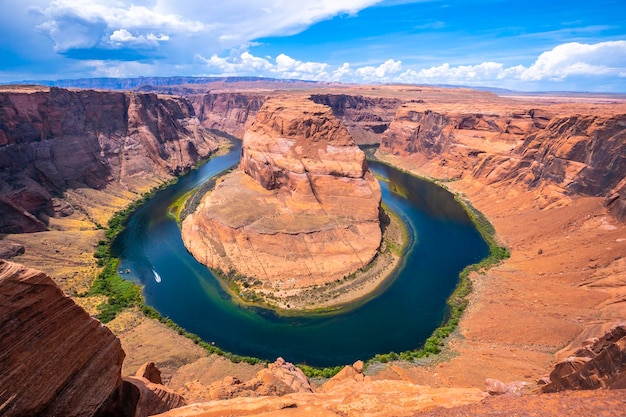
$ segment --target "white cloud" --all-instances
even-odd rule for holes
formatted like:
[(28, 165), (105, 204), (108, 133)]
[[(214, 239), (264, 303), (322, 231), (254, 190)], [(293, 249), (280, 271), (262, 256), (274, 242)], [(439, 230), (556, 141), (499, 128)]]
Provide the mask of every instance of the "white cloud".
[(89, 68), (94, 77), (102, 77), (119, 78), (136, 76), (140, 74), (146, 76), (155, 74), (155, 69), (153, 65), (136, 62), (128, 62), (112, 63), (108, 61), (96, 60), (89, 60), (82, 63), (85, 67)]
[(262, 75), (264, 72), (272, 70), (273, 66), (267, 59), (253, 56), (249, 52), (245, 51), (239, 57), (228, 57), (224, 58), (214, 55), (207, 59), (207, 58), (197, 55), (198, 59), (206, 64), (211, 74), (223, 76), (240, 75), (248, 75), (255, 74)]
[(561, 82), (575, 76), (596, 77), (609, 76), (626, 77), (626, 41), (614, 41), (590, 45), (580, 44), (564, 44), (541, 54), (532, 66), (526, 67), (519, 65), (507, 67), (503, 63), (493, 62), (485, 62), (475, 65), (466, 65), (452, 66), (447, 63), (427, 68), (405, 68), (400, 60), (390, 59), (377, 66), (371, 65), (353, 68), (349, 62), (336, 67), (327, 63), (315, 62), (303, 62), (281, 53), (276, 59), (256, 57), (249, 52), (238, 52), (231, 57), (223, 58), (213, 55), (210, 59), (202, 58), (212, 73), (223, 75), (257, 75), (277, 78), (295, 78), (308, 80), (354, 82), (361, 83), (405, 83), (452, 84), (482, 86), (499, 86), (511, 88), (523, 88), (525, 83), (542, 81)]
[(537, 81), (545, 79), (560, 80), (572, 75), (586, 75), (590, 76), (611, 74), (626, 67), (626, 41), (610, 41), (593, 44), (585, 44), (574, 42), (560, 45), (549, 51), (542, 53), (534, 63), (522, 73), (521, 80)]
[[(215, 1), (210, 2), (169, 0), (51, 0), (47, 6), (34, 7), (42, 18), (38, 28), (49, 36), (56, 52), (64, 53), (76, 48), (117, 47), (122, 43), (128, 46), (158, 48), (160, 39), (150, 39), (151, 34), (161, 38), (167, 36), (174, 44), (171, 50), (191, 49), (204, 54), (221, 52), (226, 49), (249, 43), (255, 39), (267, 36), (282, 36), (296, 33), (317, 22), (339, 14), (352, 14), (383, 0), (321, 0), (302, 2), (290, 0), (231, 0), (227, 2)], [(127, 34), (132, 34), (132, 40)]]
[(157, 35), (150, 33), (146, 35), (141, 35), (135, 36), (125, 29), (118, 29), (109, 36), (110, 43), (115, 46), (119, 47), (123, 46), (144, 47), (154, 47), (158, 46), (159, 42), (164, 42), (170, 39), (168, 35), (161, 34)]
[(367, 66), (356, 69), (355, 74), (367, 82), (387, 82), (393, 80), (393, 76), (400, 72), (402, 68), (402, 62), (389, 59), (382, 64), (376, 67), (372, 66)]

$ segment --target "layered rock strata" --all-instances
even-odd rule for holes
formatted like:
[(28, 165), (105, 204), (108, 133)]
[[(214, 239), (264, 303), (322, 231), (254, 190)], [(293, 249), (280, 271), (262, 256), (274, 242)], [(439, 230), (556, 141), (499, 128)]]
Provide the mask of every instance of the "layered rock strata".
[(381, 242), (379, 211), (381, 196), (380, 187), (367, 166), (364, 155), (329, 108), (303, 99), (273, 99), (266, 102), (257, 114), (256, 119), (244, 137), (241, 161), (237, 170), (221, 179), (214, 190), (206, 195), (196, 211), (183, 222), (182, 231), (185, 246), (199, 261), (212, 268), (260, 279), (262, 283), (279, 288), (301, 288), (341, 279), (369, 263), (374, 257)]
[(583, 342), (583, 346), (566, 359), (556, 364), (549, 378), (549, 383), (542, 388), (543, 392), (548, 393), (566, 390), (595, 389), (601, 388), (626, 389), (626, 324), (622, 323), (609, 331), (601, 337), (589, 339)]
[(187, 404), (182, 397), (160, 384), (159, 371), (153, 366), (143, 366), (134, 377), (121, 378), (121, 368), (125, 354), (118, 339), (102, 324), (90, 316), (61, 291), (48, 276), (41, 272), (7, 261), (0, 261), (0, 380), (0, 416), (117, 416), (142, 417), (166, 411)]
[(113, 183), (132, 192), (145, 191), (146, 184), (162, 181), (188, 168), (217, 149), (217, 139), (199, 124), (191, 105), (185, 100), (148, 94), (83, 91), (72, 91), (56, 88), (31, 87), (27, 88), (9, 87), (0, 90), (0, 233), (20, 233), (46, 230), (49, 218), (68, 216), (80, 209), (64, 198), (66, 191), (83, 188), (102, 189)]
[(395, 119), (383, 136), (380, 149), (385, 153), (412, 159), (421, 164), (439, 165), (436, 169), (430, 168), (436, 176), (451, 177), (469, 175), (488, 184), (504, 183), (508, 184), (517, 183), (529, 188), (546, 188), (541, 192), (548, 197), (552, 192), (567, 195), (580, 194), (605, 197), (606, 204), (617, 217), (626, 218), (624, 198), (626, 187), (626, 114), (593, 115), (577, 114), (557, 116), (551, 108), (478, 113), (430, 110), (426, 104), (406, 103), (398, 109)]
[(340, 120), (346, 127), (357, 144), (362, 145), (370, 145), (379, 144), (381, 140), (381, 134), (386, 131), (394, 117), (397, 107), (401, 104), (401, 100), (393, 98), (369, 97), (358, 94), (313, 94), (310, 99), (317, 103), (329, 106)]
[(0, 357), (0, 414), (4, 416), (36, 415), (41, 416), (94, 416), (99, 409), (107, 404), (109, 397), (122, 390), (123, 383), (120, 372), (124, 355), (119, 340), (106, 328), (60, 291), (49, 277), (42, 273), (7, 261), (0, 261)]
[(192, 95), (187, 97), (194, 108), (198, 118), (205, 127), (225, 132), (240, 138), (243, 137), (246, 130), (253, 121), (256, 114), (263, 104), (266, 98), (264, 94), (252, 93), (222, 92), (224, 93), (210, 93), (202, 95)]

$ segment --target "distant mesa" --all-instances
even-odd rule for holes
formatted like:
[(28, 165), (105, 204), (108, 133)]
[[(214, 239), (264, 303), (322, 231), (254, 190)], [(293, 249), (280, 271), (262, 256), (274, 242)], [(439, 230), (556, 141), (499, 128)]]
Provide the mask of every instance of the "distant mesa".
[(254, 122), (244, 135), (241, 160), (238, 169), (220, 179), (214, 190), (206, 194), (195, 212), (185, 219), (182, 226), (182, 235), (186, 247), (202, 263), (212, 268), (253, 278), (264, 288), (295, 289), (324, 284), (344, 277), (365, 266), (373, 260), (381, 243), (380, 206), (382, 190), (367, 165), (364, 153), (356, 146), (354, 140), (328, 107), (303, 98), (270, 98), (260, 109)]

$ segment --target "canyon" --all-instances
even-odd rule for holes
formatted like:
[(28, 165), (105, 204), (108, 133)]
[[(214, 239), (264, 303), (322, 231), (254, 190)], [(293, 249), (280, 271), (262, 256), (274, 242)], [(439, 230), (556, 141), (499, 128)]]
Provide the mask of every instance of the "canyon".
[[(623, 366), (623, 337), (619, 325), (626, 316), (625, 269), (626, 237), (625, 212), (626, 104), (620, 97), (544, 96), (501, 96), (476, 90), (417, 86), (317, 86), (313, 89), (295, 89), (287, 94), (296, 102), (308, 97), (329, 107), (359, 143), (380, 143), (376, 157), (408, 171), (434, 179), (482, 212), (495, 228), (497, 239), (511, 250), (511, 257), (491, 269), (470, 275), (474, 288), (466, 311), (440, 356), (417, 363), (398, 361), (366, 368), (355, 364), (312, 392), (285, 392), (280, 397), (261, 396), (222, 402), (215, 393), (249, 393), (258, 382), (249, 383), (261, 370), (258, 365), (233, 364), (205, 353), (196, 345), (138, 311), (126, 311), (107, 325), (119, 338), (126, 357), (123, 365), (113, 337), (107, 339), (113, 353), (103, 360), (129, 377), (145, 362), (156, 361), (167, 387), (198, 403), (170, 411), (168, 415), (204, 415), (237, 409), (240, 416), (267, 413), (278, 415), (416, 415), (447, 415), (436, 406), (458, 407), (458, 414), (478, 415), (497, 410), (524, 409), (551, 415), (562, 409), (613, 412), (623, 411), (623, 382), (610, 376), (587, 377), (607, 367)], [(0, 114), (2, 177), (2, 245), (13, 260), (46, 272), (67, 295), (87, 290), (97, 272), (92, 249), (105, 232), (97, 227), (143, 192), (166, 181), (217, 149), (219, 140), (211, 128), (237, 136), (249, 128), (267, 99), (287, 93), (253, 87), (237, 86), (208, 98), (196, 90), (185, 98), (135, 92), (102, 92), (35, 87), (3, 87)], [(521, 380), (528, 391), (540, 389), (537, 382), (550, 375), (551, 384), (564, 388), (580, 387), (592, 380), (618, 390), (515, 396)], [(503, 397), (486, 397), (485, 379), (504, 381)], [(92, 314), (99, 297), (74, 297), (75, 301)], [(45, 322), (43, 331), (62, 337), (56, 326)], [(79, 384), (82, 390), (95, 383), (91, 376)], [(120, 386), (116, 375), (107, 382), (109, 387)], [(78, 164), (66, 166), (73, 159), (62, 156), (76, 154)], [(609, 360), (601, 365), (588, 365), (594, 359)], [(19, 318), (12, 310), (1, 317)], [(596, 347), (605, 346), (607, 353), (599, 354)], [(571, 375), (579, 371), (586, 373), (581, 379)]]

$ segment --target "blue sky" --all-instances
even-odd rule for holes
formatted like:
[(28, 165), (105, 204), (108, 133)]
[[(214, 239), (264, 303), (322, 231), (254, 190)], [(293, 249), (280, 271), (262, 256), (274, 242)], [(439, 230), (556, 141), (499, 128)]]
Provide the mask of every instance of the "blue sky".
[(183, 1), (174, 0), (0, 0), (0, 82), (43, 79), (188, 75), (203, 76), (243, 75), (361, 83), (392, 83), (447, 84), (497, 87), (528, 91), (563, 90), (575, 91), (626, 92), (626, 1), (475, 0), (320, 0), (316, 1), (274, 0)]

